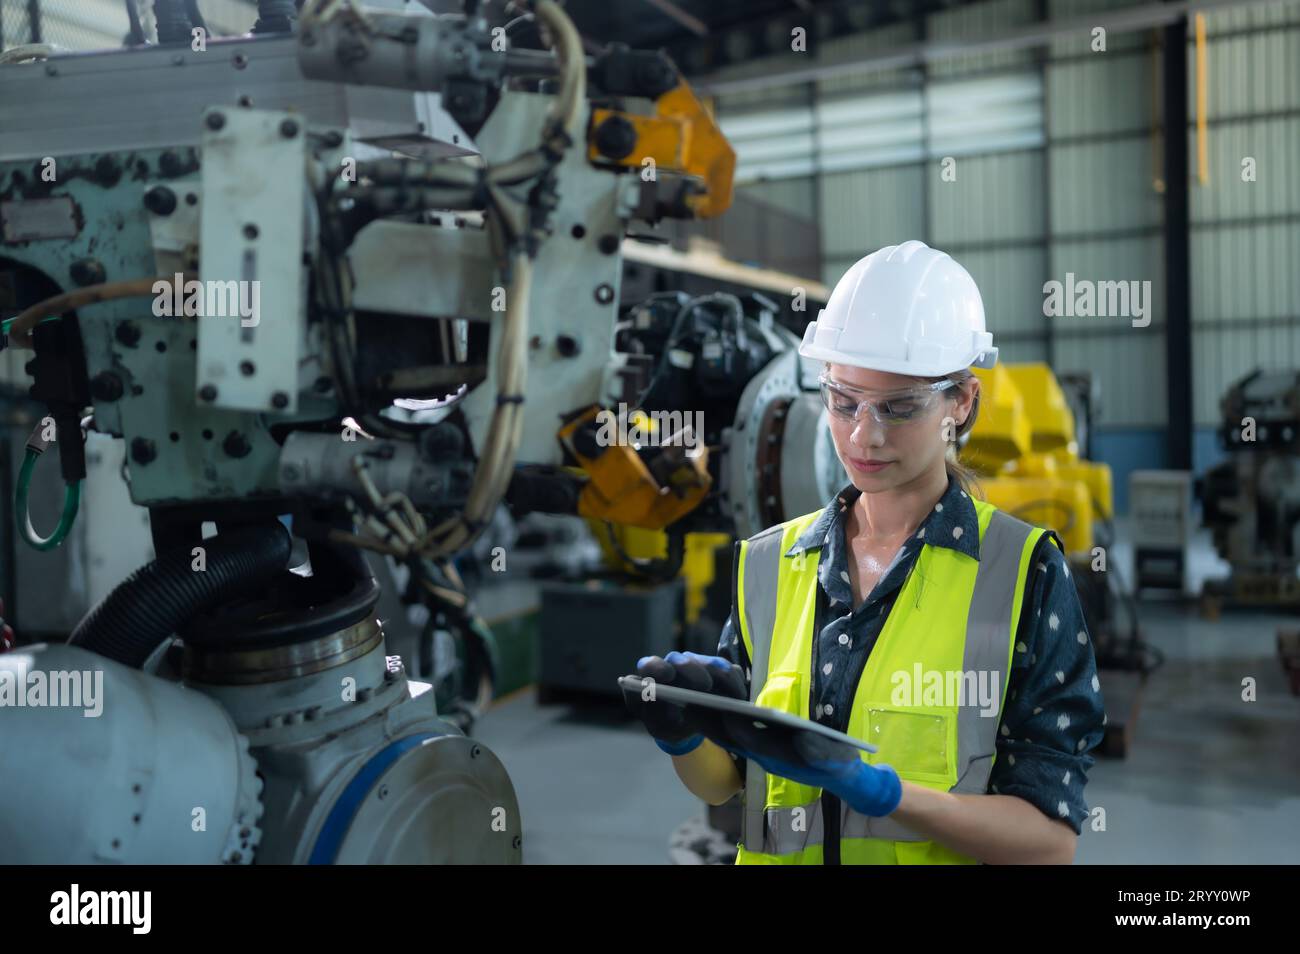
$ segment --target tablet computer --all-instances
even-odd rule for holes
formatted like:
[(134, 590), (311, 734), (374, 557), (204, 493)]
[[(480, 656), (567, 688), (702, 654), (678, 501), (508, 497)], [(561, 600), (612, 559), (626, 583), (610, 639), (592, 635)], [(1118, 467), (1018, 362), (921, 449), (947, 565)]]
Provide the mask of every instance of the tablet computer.
[[(778, 710), (715, 694), (655, 683), (653, 692), (657, 698), (674, 703), (695, 705), (749, 717), (758, 722), (782, 726), (789, 729), (809, 731), (870, 753), (878, 752), (877, 746), (807, 719), (803, 719)], [(627, 675), (619, 678), (618, 683), (623, 689), (640, 694), (646, 680), (636, 675)]]

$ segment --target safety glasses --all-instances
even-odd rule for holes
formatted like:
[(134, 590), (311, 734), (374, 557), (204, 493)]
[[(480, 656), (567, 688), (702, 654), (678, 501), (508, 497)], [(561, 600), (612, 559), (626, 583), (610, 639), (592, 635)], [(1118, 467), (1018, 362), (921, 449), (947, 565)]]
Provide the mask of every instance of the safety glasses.
[(865, 409), (881, 425), (900, 425), (924, 416), (938, 400), (942, 392), (956, 385), (950, 378), (929, 384), (884, 393), (868, 398), (862, 397), (869, 392), (846, 387), (833, 381), (824, 373), (819, 378), (823, 402), (832, 416), (845, 421), (858, 421)]

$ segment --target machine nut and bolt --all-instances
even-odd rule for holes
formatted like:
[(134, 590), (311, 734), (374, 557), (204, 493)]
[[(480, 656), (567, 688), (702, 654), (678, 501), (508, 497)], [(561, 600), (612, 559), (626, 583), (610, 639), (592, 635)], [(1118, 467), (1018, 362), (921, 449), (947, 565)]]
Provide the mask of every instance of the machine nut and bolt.
[(180, 158), (176, 152), (169, 150), (162, 153), (159, 159), (159, 170), (164, 176), (173, 177), (180, 175), (184, 172), (184, 166)]
[(106, 279), (106, 273), (103, 264), (95, 259), (89, 258), (77, 259), (72, 263), (69, 270), (70, 276), (74, 283), (83, 287), (103, 283)]
[(213, 402), (217, 399), (218, 391), (214, 385), (210, 384), (206, 384), (199, 389), (198, 395), (200, 399), (206, 402)]
[(94, 167), (94, 180), (99, 184), (105, 187), (116, 185), (122, 174), (122, 165), (111, 155), (102, 155), (96, 161)]
[(132, 440), (131, 447), (131, 454), (132, 460), (141, 465), (146, 465), (152, 462), (156, 457), (156, 449), (153, 441), (143, 437), (137, 437)]
[(222, 446), (225, 453), (232, 458), (244, 458), (252, 451), (251, 445), (247, 437), (239, 431), (231, 431), (224, 440)]
[(177, 199), (173, 190), (164, 185), (156, 185), (146, 191), (144, 198), (144, 206), (155, 215), (164, 216), (170, 215), (175, 209), (177, 205)]
[(605, 119), (595, 131), (594, 142), (595, 147), (602, 155), (615, 160), (623, 159), (630, 155), (635, 148), (637, 140), (636, 131), (630, 122), (623, 117), (614, 115)]

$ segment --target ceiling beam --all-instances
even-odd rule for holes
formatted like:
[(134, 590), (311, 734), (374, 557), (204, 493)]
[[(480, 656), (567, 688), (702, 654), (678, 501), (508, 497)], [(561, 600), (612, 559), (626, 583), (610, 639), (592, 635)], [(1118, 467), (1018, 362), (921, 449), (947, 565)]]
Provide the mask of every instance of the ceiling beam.
[(1096, 26), (1120, 33), (1165, 26), (1186, 18), (1190, 12), (1203, 12), (1226, 6), (1239, 7), (1254, 6), (1276, 0), (1200, 0), (1196, 2), (1155, 3), (1096, 11), (1088, 14), (1015, 28), (997, 34), (954, 41), (917, 43), (847, 62), (782, 72), (775, 71), (745, 79), (711, 82), (706, 76), (692, 80), (692, 87), (701, 95), (716, 95), (752, 91), (824, 80), (843, 75), (856, 75), (869, 71), (912, 67), (972, 54), (1040, 47), (1059, 37), (1074, 34), (1089, 34)]
[(704, 37), (709, 35), (709, 28), (705, 23), (687, 12), (670, 0), (643, 0), (645, 2), (671, 18), (697, 36)]

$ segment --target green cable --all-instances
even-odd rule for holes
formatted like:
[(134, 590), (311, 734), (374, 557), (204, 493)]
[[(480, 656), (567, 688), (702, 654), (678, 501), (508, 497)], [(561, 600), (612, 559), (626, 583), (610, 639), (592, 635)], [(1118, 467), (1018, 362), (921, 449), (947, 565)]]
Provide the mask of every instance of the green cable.
[(36, 460), (40, 456), (38, 451), (28, 447), (20, 471), (15, 492), (15, 513), (20, 534), (27, 544), (40, 551), (47, 551), (56, 548), (63, 542), (75, 521), (79, 506), (80, 494), (80, 481), (65, 486), (63, 511), (57, 526), (52, 534), (45, 538), (40, 537), (32, 525), (28, 508), (28, 491)]
[[(12, 323), (19, 317), (15, 316), (0, 322), (0, 330), (7, 334)], [(42, 319), (36, 324), (42, 324), (53, 321), (59, 320), (64, 316), (60, 315), (53, 315)]]

